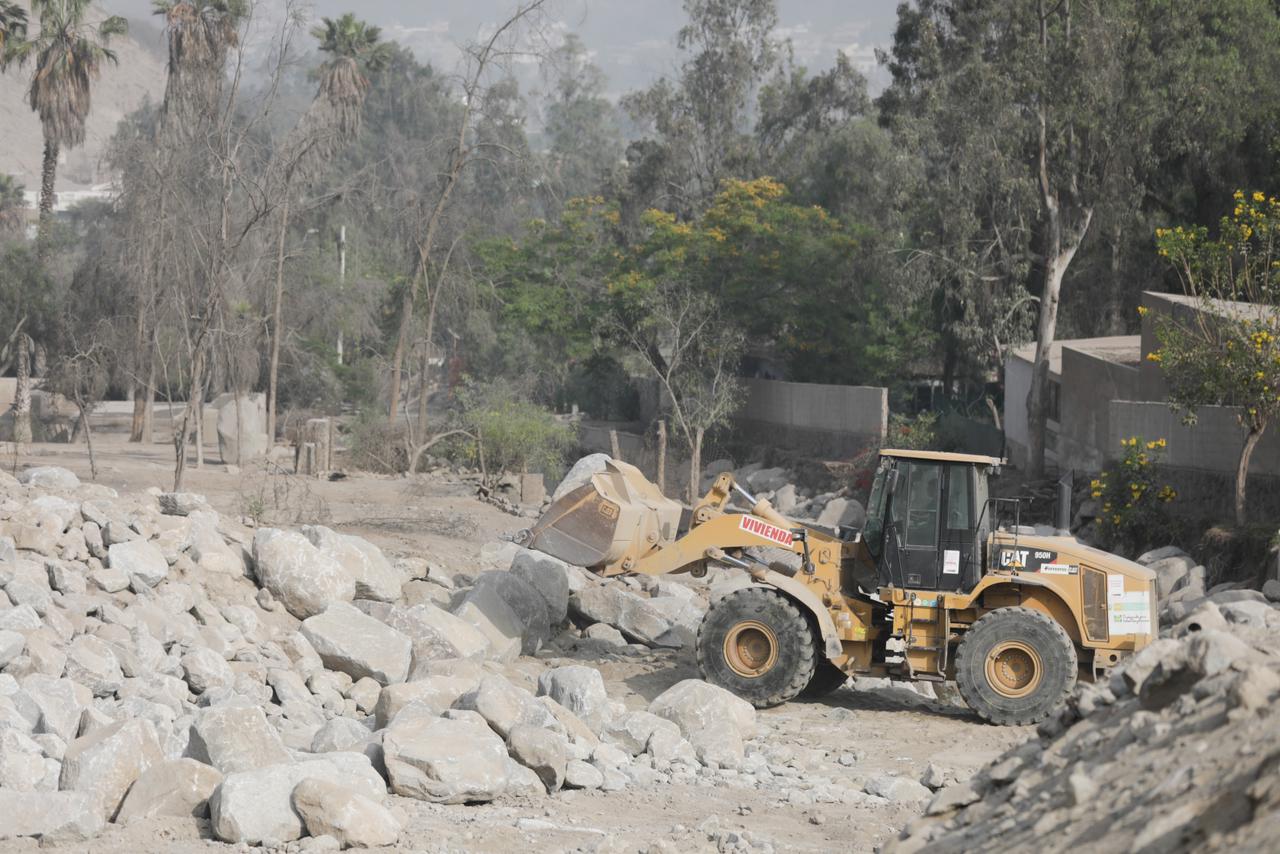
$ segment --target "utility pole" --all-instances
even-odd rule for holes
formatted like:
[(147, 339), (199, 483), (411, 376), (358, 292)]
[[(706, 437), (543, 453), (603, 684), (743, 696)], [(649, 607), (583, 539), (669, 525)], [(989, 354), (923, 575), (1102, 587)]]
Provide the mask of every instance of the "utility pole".
[[(337, 245), (338, 249), (339, 275), (339, 281), (340, 293), (345, 289), (346, 249), (345, 225), (339, 226)], [(337, 360), (339, 365), (343, 365), (344, 351), (344, 345), (343, 332), (340, 325), (337, 340)], [(341, 316), (338, 320), (341, 324)]]

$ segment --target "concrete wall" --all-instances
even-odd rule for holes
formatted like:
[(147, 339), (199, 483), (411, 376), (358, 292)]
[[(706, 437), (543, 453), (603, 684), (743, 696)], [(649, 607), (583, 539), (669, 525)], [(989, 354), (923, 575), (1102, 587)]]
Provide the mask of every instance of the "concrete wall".
[(869, 444), (883, 441), (887, 428), (888, 412), (888, 394), (886, 388), (800, 383), (748, 378), (745, 382), (747, 396), (735, 419), (738, 431), (745, 437), (818, 453), (849, 454)]
[[(1110, 402), (1108, 458), (1117, 457), (1120, 439), (1136, 435), (1148, 440), (1164, 438), (1169, 442), (1162, 463), (1175, 468), (1234, 474), (1245, 433), (1238, 423), (1234, 409), (1227, 407), (1203, 407), (1198, 410), (1197, 425), (1189, 427), (1182, 425), (1180, 414), (1161, 402), (1119, 400)], [(1272, 428), (1265, 434), (1251, 456), (1250, 475), (1280, 476), (1280, 431)]]
[(1111, 401), (1135, 399), (1139, 380), (1139, 369), (1065, 346), (1062, 351), (1062, 387), (1060, 403), (1060, 424), (1058, 434), (1058, 456), (1060, 467), (1091, 472), (1100, 470), (1113, 449), (1118, 449), (1118, 443), (1111, 443), (1110, 425)]

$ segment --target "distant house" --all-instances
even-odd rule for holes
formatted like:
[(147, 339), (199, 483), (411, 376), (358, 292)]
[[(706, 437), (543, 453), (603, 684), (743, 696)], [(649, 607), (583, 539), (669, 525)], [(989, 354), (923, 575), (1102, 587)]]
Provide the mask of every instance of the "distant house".
[[(1147, 291), (1141, 301), (1146, 310), (1140, 335), (1056, 341), (1050, 353), (1050, 409), (1045, 457), (1049, 467), (1095, 473), (1117, 456), (1121, 437), (1167, 438), (1166, 466), (1225, 475), (1234, 474), (1244, 436), (1233, 407), (1201, 406), (1195, 427), (1183, 426), (1181, 412), (1169, 409), (1166, 384), (1159, 365), (1146, 359), (1147, 354), (1159, 348), (1154, 329), (1157, 316), (1180, 316), (1204, 310), (1199, 302), (1189, 297)], [(1015, 465), (1025, 465), (1028, 443), (1026, 400), (1029, 391), (1035, 347), (1033, 343), (1014, 350), (1007, 360), (1004, 423), (1009, 457)], [(1273, 429), (1264, 435), (1251, 460), (1250, 474), (1280, 476), (1280, 429)], [(1233, 318), (1260, 310), (1257, 306), (1219, 301), (1212, 310)]]

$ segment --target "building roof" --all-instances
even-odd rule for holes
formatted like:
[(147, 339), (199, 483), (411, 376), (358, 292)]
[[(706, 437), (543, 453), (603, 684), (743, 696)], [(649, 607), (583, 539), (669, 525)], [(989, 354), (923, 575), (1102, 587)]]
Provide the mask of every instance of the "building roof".
[[(1135, 364), (1141, 361), (1141, 335), (1126, 335), (1064, 340), (1056, 341), (1050, 346), (1050, 373), (1061, 375), (1062, 351), (1064, 347), (1118, 364)], [(1033, 342), (1015, 348), (1012, 352), (1012, 356), (1028, 363), (1033, 362), (1037, 344)]]
[(1160, 293), (1146, 290), (1143, 294), (1144, 302), (1149, 301), (1154, 302), (1163, 301), (1196, 310), (1206, 307), (1220, 316), (1232, 319), (1261, 318), (1275, 315), (1278, 310), (1274, 306), (1212, 298), (1204, 299), (1198, 297), (1181, 294)]
[(972, 463), (995, 466), (1003, 466), (1008, 462), (1000, 458), (982, 455), (918, 450), (888, 449), (881, 448), (880, 453), (881, 457), (903, 458), (965, 463)]

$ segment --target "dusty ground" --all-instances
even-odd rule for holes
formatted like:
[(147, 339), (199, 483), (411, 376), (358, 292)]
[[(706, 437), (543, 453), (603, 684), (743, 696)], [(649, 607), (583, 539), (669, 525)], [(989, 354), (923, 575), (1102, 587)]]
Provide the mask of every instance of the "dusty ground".
[[(391, 796), (391, 801), (404, 813), (407, 831), (396, 851), (668, 851), (719, 850), (869, 851), (896, 833), (918, 808), (892, 804), (809, 803), (803, 793), (758, 789), (750, 776), (740, 781), (700, 780), (701, 786), (657, 785), (618, 792), (567, 792), (536, 800), (507, 800), (484, 806), (437, 806)], [(265, 475), (260, 467), (229, 473), (217, 460), (216, 447), (207, 450), (209, 465), (188, 472), (184, 489), (205, 494), (223, 514), (257, 513), (267, 522), (294, 524), (317, 521), (370, 539), (392, 555), (418, 555), (460, 571), (473, 566), (481, 545), (529, 524), (472, 498), (470, 485), (439, 480), (353, 476), (334, 482)], [(1029, 730), (989, 727), (948, 702), (926, 700), (904, 687), (870, 690), (844, 688), (820, 702), (797, 702), (759, 713), (765, 744), (786, 746), (798, 790), (807, 778), (825, 778), (857, 789), (873, 773), (890, 772), (918, 779), (930, 762), (960, 775), (972, 772), (1029, 734)], [(122, 492), (172, 486), (173, 448), (164, 444), (142, 447), (124, 442), (122, 419), (107, 419), (97, 429), (98, 481)], [(689, 653), (664, 653), (592, 662), (603, 673), (610, 695), (637, 709), (678, 680), (698, 675)], [(195, 821), (157, 821), (112, 828), (92, 842), (43, 847), (106, 854), (143, 851), (182, 852), (230, 847), (204, 838), (207, 831)], [(83, 445), (45, 445), (26, 448), (19, 465), (50, 464), (66, 467), (88, 481), (91, 472)], [(562, 659), (522, 659), (519, 668), (531, 673)], [(33, 840), (0, 845), (0, 852), (38, 847)], [(0, 460), (7, 469), (13, 462), (11, 449), (0, 446)], [(305, 850), (305, 839), (288, 850)]]

